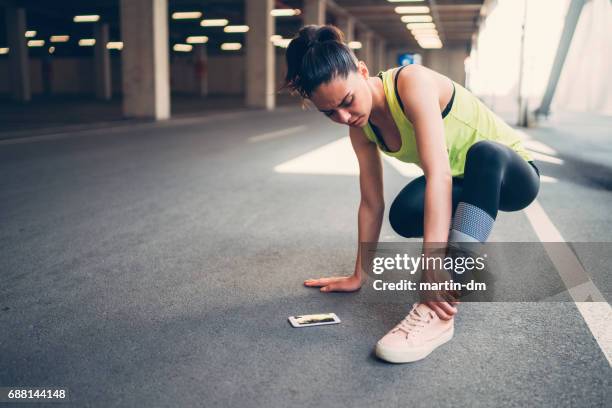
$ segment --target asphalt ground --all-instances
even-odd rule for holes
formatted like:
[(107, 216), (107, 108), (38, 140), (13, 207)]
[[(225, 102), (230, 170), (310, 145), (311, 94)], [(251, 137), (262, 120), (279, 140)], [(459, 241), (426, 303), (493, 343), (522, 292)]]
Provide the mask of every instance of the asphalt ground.
[[(359, 201), (358, 180), (341, 146), (348, 130), (315, 113), (285, 107), (277, 112), (247, 111), (198, 120), (140, 124), (0, 142), (0, 328), (0, 386), (55, 386), (69, 389), (72, 406), (246, 406), (364, 406), (609, 406), (612, 371), (603, 350), (611, 344), (600, 344), (574, 302), (464, 303), (456, 320), (455, 338), (424, 360), (410, 365), (390, 365), (373, 356), (374, 343), (409, 312), (409, 303), (373, 301), (363, 293), (325, 294), (301, 284), (306, 278), (352, 273), (357, 240), (356, 213)], [(611, 242), (612, 163), (609, 140), (610, 118), (563, 117), (527, 133), (550, 149), (558, 160), (536, 161), (548, 181), (543, 183), (537, 200), (566, 242)], [(500, 213), (490, 240), (502, 242), (539, 242), (538, 229), (523, 212)], [(295, 329), (286, 322), (289, 315), (333, 311), (343, 320), (340, 325)], [(385, 196), (387, 204), (409, 180), (385, 160)], [(585, 266), (601, 263), (592, 281), (608, 301), (611, 283), (601, 258), (587, 259), (588, 247), (583, 249)], [(401, 241), (385, 220), (381, 240)], [(610, 319), (601, 324), (610, 333)]]

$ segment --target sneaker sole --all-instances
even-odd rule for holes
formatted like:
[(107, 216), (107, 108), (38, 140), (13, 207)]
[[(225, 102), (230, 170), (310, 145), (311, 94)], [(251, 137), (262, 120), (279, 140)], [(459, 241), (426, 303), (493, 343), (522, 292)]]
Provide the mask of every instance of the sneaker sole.
[(385, 347), (379, 344), (376, 345), (375, 354), (381, 359), (391, 363), (406, 363), (418, 361), (426, 357), (438, 347), (451, 340), (454, 334), (454, 327), (452, 327), (444, 332), (437, 338), (425, 345), (407, 350), (398, 350)]

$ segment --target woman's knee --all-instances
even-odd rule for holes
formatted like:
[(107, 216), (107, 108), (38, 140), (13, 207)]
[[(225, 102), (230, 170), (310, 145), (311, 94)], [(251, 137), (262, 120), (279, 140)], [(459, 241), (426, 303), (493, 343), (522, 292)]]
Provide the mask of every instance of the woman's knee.
[(489, 169), (488, 170), (500, 168), (509, 160), (510, 156), (509, 148), (502, 144), (492, 141), (486, 140), (482, 140), (471, 146), (468, 151), (466, 157), (466, 166), (473, 166), (480, 171)]
[(421, 237), (423, 234), (423, 214), (424, 210), (423, 206), (424, 194), (419, 185), (409, 185), (402, 190), (395, 199), (392, 204), (389, 211), (389, 221), (391, 226), (396, 233), (404, 237), (409, 238)]

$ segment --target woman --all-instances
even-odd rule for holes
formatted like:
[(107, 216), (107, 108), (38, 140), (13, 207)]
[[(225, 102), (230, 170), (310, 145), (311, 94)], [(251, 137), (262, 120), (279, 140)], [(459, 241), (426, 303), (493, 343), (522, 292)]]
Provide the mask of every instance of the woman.
[[(350, 139), (359, 163), (361, 198), (358, 214), (358, 242), (378, 242), (384, 210), (382, 169), (379, 151), (404, 162), (415, 163), (422, 168), (424, 175), (413, 180), (400, 191), (390, 208), (389, 219), (394, 231), (405, 237), (423, 237), (423, 243), (485, 242), (491, 230), (498, 211), (516, 211), (524, 208), (535, 199), (539, 188), (539, 172), (514, 131), (463, 87), (440, 74), (419, 65), (405, 66), (388, 70), (371, 77), (363, 61), (358, 61), (352, 51), (344, 44), (342, 33), (334, 26), (304, 26), (288, 46), (286, 86), (312, 102), (319, 110), (334, 121), (349, 126)], [(457, 301), (416, 303), (406, 317), (376, 344), (376, 355), (389, 362), (411, 362), (425, 357), (438, 346), (450, 340), (454, 332), (453, 320), (457, 310)], [(358, 249), (355, 271), (351, 276), (305, 280), (305, 286), (320, 287), (322, 292), (359, 290), (364, 279), (361, 263), (361, 254)]]

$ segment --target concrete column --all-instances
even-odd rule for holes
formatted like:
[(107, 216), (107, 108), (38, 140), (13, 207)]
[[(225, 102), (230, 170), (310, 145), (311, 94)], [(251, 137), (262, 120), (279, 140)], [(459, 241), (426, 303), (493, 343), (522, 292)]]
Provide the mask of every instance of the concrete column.
[(377, 64), (377, 71), (385, 70), (389, 68), (386, 63), (386, 42), (384, 39), (380, 38), (377, 42), (376, 56)]
[(110, 56), (109, 51), (106, 47), (109, 40), (109, 27), (107, 23), (95, 24), (94, 31), (95, 44), (94, 55), (95, 87), (95, 94), (97, 99), (104, 100), (110, 100), (112, 96)]
[(247, 23), (249, 27), (246, 38), (246, 106), (272, 110), (275, 106), (275, 95), (274, 91), (275, 79), (274, 46), (270, 39), (274, 32), (274, 20), (270, 13), (274, 4), (274, 0), (250, 0), (245, 2)]
[(195, 66), (196, 94), (205, 98), (208, 94), (208, 67), (207, 48), (206, 44), (199, 44), (194, 46)]
[(317, 25), (324, 25), (326, 21), (326, 0), (304, 0), (303, 7), (303, 24), (306, 25), (312, 24)]
[(170, 118), (169, 54), (168, 49), (168, 0), (121, 0), (120, 7), (122, 40), (124, 44), (122, 52), (122, 68), (123, 110), (124, 115), (128, 117), (151, 118), (159, 120)]
[(372, 70), (373, 65), (373, 33), (370, 31), (362, 31), (358, 39), (362, 44), (362, 48), (360, 49), (359, 58), (364, 61), (370, 70)]
[(9, 51), (9, 62), (11, 89), (12, 97), (18, 101), (27, 102), (31, 100), (31, 87), (28, 50), (25, 37), (26, 25), (26, 19), (25, 8), (7, 7), (5, 16)]
[(337, 25), (340, 30), (344, 33), (345, 39), (347, 43), (354, 41), (355, 35), (355, 21), (353, 17), (349, 16), (339, 16), (337, 19)]

